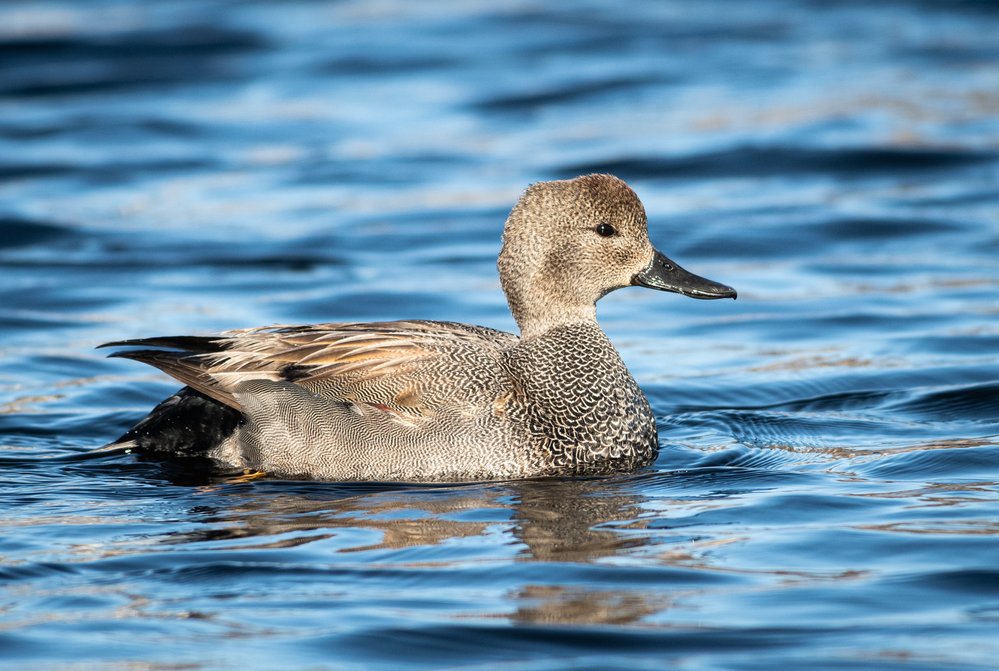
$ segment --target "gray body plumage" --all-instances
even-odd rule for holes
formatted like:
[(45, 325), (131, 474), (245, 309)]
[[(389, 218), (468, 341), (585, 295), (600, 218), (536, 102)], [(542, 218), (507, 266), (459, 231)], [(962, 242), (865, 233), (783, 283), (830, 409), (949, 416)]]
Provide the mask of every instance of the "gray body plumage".
[(623, 182), (607, 175), (592, 175), (567, 181), (540, 183), (528, 189), (507, 220), (499, 265), (501, 281), (522, 336), (451, 322), (416, 321), (280, 326), (232, 331), (211, 337), (152, 338), (111, 344), (144, 347), (116, 354), (152, 364), (189, 386), (176, 397), (169, 399), (118, 441), (148, 452), (187, 452), (176, 428), (193, 407), (202, 423), (210, 423), (214, 412), (229, 422), (199, 443), (199, 452), (225, 468), (252, 469), (280, 476), (336, 480), (459, 481), (609, 473), (634, 470), (652, 462), (658, 449), (654, 417), (647, 400), (595, 319), (595, 302), (610, 290), (636, 283), (701, 297), (734, 296), (734, 291), (700, 278), (696, 288), (660, 286), (667, 270), (684, 272), (652, 249), (642, 203)]

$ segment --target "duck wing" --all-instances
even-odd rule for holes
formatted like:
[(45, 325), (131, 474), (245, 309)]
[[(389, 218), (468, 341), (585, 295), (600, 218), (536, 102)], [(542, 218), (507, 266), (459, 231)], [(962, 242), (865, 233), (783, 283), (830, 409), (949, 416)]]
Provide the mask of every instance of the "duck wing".
[(366, 404), (394, 414), (424, 415), (448, 400), (448, 393), (458, 393), (443, 372), (452, 367), (490, 369), (485, 378), (495, 380), (502, 377), (502, 351), (518, 342), (517, 336), (493, 329), (451, 322), (429, 321), (397, 321), (369, 323), (333, 323), (309, 325), (282, 325), (228, 331), (215, 336), (171, 336), (118, 341), (100, 347), (139, 347), (112, 353), (113, 357), (127, 358), (149, 364), (220, 403), (243, 412), (235, 394), (253, 380), (292, 383), (322, 398)]

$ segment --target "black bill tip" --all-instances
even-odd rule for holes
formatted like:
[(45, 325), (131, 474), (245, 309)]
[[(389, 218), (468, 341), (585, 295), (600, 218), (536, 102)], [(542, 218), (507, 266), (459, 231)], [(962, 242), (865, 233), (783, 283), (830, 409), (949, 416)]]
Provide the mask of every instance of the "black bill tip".
[(693, 298), (708, 300), (728, 298), (737, 299), (737, 292), (733, 288), (696, 275), (687, 271), (661, 253), (656, 251), (649, 265), (634, 276), (632, 284), (659, 290), (673, 292)]

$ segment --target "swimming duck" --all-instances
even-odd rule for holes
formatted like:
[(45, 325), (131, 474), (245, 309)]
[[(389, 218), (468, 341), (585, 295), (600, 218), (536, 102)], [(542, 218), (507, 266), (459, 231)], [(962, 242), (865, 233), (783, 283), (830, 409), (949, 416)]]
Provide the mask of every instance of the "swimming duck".
[(603, 474), (632, 471), (653, 462), (658, 450), (655, 420), (646, 398), (597, 322), (595, 302), (614, 289), (636, 285), (702, 299), (736, 298), (736, 290), (688, 272), (655, 249), (649, 241), (645, 209), (632, 188), (611, 175), (586, 175), (574, 179), (536, 183), (526, 190), (506, 219), (498, 267), (502, 287), (521, 335), (442, 320), (271, 326), (228, 331), (214, 336), (155, 337), (104, 344), (135, 348), (111, 354), (152, 365), (186, 385), (109, 446), (155, 455), (207, 457), (221, 468), (267, 473), (279, 477), (350, 481), (447, 482)]

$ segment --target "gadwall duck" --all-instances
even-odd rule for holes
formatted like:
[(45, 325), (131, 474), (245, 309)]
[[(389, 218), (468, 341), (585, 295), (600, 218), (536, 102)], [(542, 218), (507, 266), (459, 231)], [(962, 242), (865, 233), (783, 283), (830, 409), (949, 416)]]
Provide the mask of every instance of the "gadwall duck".
[(637, 285), (703, 299), (737, 298), (734, 289), (689, 273), (655, 249), (648, 239), (646, 213), (636, 194), (620, 179), (607, 175), (589, 175), (570, 180), (536, 183), (527, 189), (506, 220), (498, 266), (501, 283), (521, 336), (483, 327), (440, 321), (405, 321), (265, 327), (228, 331), (216, 336), (159, 337), (115, 342), (105, 346), (142, 347), (111, 354), (150, 364), (186, 385), (110, 446), (153, 455), (208, 458), (221, 468), (285, 477), (348, 481), (464, 481), (600, 474), (631, 471), (651, 463), (658, 452), (656, 425), (649, 403), (597, 322), (595, 302), (611, 290)]

